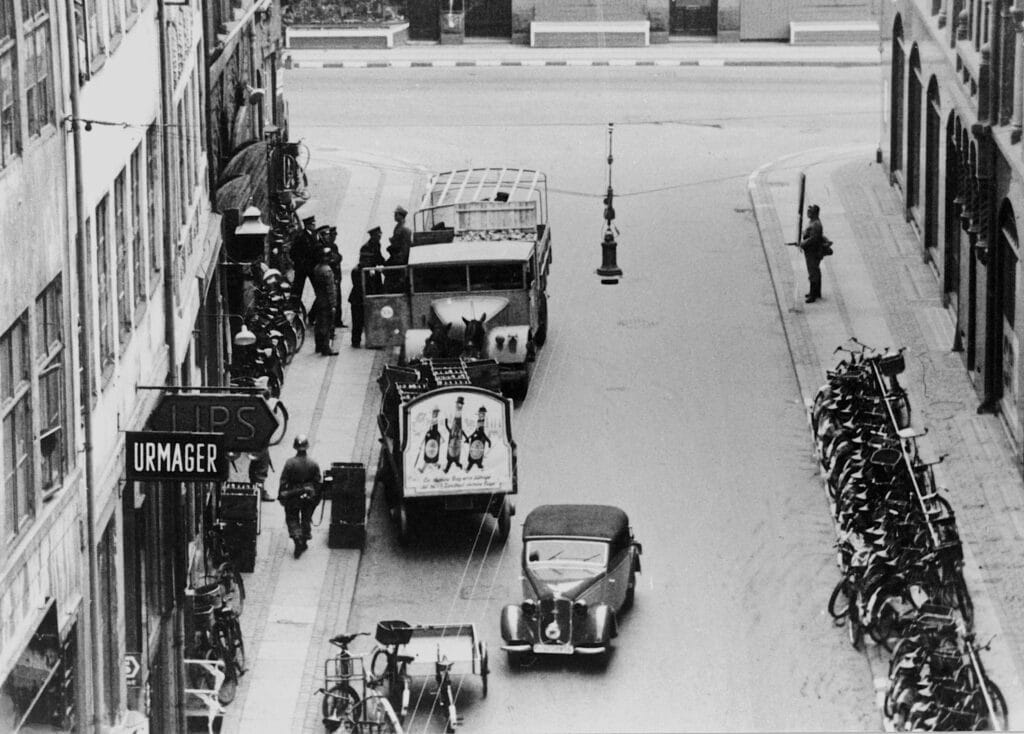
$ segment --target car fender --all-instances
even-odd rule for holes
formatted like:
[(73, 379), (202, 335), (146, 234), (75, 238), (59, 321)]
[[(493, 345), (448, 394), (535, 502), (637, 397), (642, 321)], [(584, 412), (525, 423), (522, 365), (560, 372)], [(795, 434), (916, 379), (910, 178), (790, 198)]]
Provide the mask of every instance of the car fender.
[(406, 362), (421, 358), (428, 338), (430, 337), (432, 332), (428, 329), (409, 329), (405, 332), (404, 339), (403, 355)]
[(517, 642), (534, 642), (534, 636), (530, 621), (518, 603), (505, 606), (501, 613), (501, 622), (500, 626), (502, 638), (506, 643)]
[(495, 360), (500, 364), (518, 364), (526, 362), (533, 350), (531, 331), (528, 325), (520, 325), (516, 326), (495, 326), (489, 329), (487, 336), (487, 357)]
[(575, 637), (576, 645), (606, 645), (613, 638), (617, 636), (617, 630), (614, 611), (607, 603), (600, 603), (589, 609), (584, 623), (578, 626)]

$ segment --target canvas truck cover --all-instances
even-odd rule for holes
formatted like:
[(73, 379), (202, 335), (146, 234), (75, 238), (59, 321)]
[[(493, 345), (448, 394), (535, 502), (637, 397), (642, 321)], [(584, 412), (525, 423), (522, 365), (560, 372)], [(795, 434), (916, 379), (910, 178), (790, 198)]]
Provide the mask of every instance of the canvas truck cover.
[(486, 389), (466, 385), (441, 388), (419, 395), (401, 406), (401, 445), (404, 487), (403, 494), (407, 498), (460, 494), (509, 493), (515, 492), (513, 450), (511, 423), (512, 401)]

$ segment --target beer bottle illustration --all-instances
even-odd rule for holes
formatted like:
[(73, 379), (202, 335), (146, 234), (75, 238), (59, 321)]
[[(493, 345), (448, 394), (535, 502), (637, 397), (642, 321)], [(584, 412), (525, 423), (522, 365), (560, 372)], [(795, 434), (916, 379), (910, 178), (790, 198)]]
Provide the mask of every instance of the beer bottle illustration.
[(446, 417), (445, 425), (449, 435), (447, 445), (447, 462), (443, 473), (447, 473), (453, 464), (462, 469), (461, 457), (463, 441), (470, 438), (465, 434), (462, 424), (462, 411), (465, 399), (461, 396), (456, 399), (455, 412), (450, 425)]
[(438, 469), (439, 452), (441, 441), (441, 436), (438, 425), (439, 408), (435, 407), (432, 411), (430, 426), (424, 436), (422, 447), (422, 458), (423, 462), (418, 471), (422, 474), (428, 465)]
[(486, 453), (486, 448), (491, 447), (491, 442), (486, 432), (485, 426), (487, 409), (483, 405), (478, 410), (477, 425), (475, 430), (469, 437), (469, 459), (467, 463), (466, 471), (469, 472), (476, 464), (482, 471), (483, 467), (483, 459)]

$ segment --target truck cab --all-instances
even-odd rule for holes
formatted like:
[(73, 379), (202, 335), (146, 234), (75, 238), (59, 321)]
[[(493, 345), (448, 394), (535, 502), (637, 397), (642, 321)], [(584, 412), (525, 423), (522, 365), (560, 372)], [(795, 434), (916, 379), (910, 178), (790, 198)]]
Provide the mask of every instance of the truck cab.
[[(519, 397), (526, 396), (532, 362), (547, 336), (547, 287), (552, 255), (547, 216), (546, 175), (536, 170), (511, 168), (477, 168), (439, 173), (431, 179), (420, 205), (413, 215), (414, 235), (407, 265), (364, 270), (365, 340), (368, 347), (401, 346), (406, 362), (422, 358), (432, 336), (444, 335), (446, 353), (431, 356), (464, 357), (474, 345), (473, 356), (495, 360), (500, 365), (503, 391)], [(480, 342), (471, 345), (466, 333), (474, 320), (484, 329)], [(383, 288), (367, 289), (369, 282), (382, 282)]]

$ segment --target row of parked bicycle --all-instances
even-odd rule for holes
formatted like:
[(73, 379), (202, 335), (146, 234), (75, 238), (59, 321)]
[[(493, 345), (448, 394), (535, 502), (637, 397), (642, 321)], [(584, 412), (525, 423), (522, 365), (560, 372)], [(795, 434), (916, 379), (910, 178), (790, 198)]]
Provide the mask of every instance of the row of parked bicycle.
[(963, 575), (963, 551), (952, 506), (939, 492), (933, 468), (943, 457), (927, 462), (919, 455), (917, 439), (925, 434), (912, 428), (910, 400), (898, 377), (906, 369), (903, 351), (877, 351), (851, 338), (849, 345), (835, 350), (847, 353), (817, 393), (809, 413), (819, 467), (826, 486), (837, 537), (837, 562), (842, 577), (829, 598), (828, 610), (837, 625), (846, 625), (853, 647), (863, 649), (865, 635), (892, 654), (885, 713), (895, 730), (965, 730), (1006, 729), (1006, 704), (997, 686), (985, 674), (973, 631), (974, 609)]
[(274, 397), (278, 397), (284, 381), (284, 368), (304, 344), (308, 322), (308, 314), (301, 297), (306, 278), (299, 277), (290, 254), (297, 251), (316, 251), (323, 247), (336, 248), (337, 229), (329, 225), (316, 226), (312, 219), (307, 227), (300, 219), (292, 202), (284, 201), (272, 213), (268, 261), (258, 260), (242, 266), (245, 271), (245, 293), (242, 317), (244, 328), (235, 333), (231, 365), (232, 385), (242, 387), (265, 386)]

